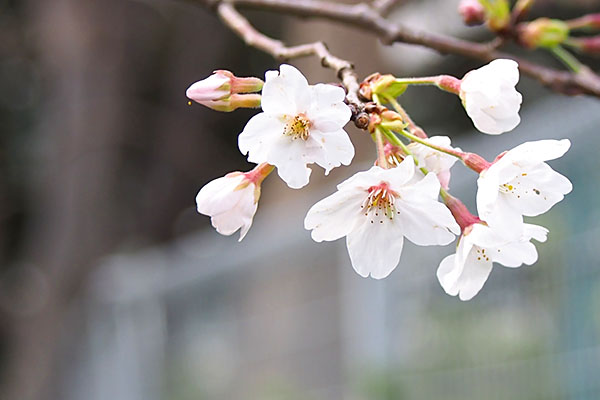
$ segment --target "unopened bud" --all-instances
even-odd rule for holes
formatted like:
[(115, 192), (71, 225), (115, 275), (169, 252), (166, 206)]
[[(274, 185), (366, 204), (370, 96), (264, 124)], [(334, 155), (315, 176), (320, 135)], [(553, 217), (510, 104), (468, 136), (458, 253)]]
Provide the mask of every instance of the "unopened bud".
[(505, 30), (509, 26), (511, 17), (510, 12), (510, 5), (508, 0), (479, 0), (479, 3), (485, 8), (486, 14), (486, 18), (489, 28), (495, 32), (499, 32)]
[(544, 18), (540, 18), (531, 22), (520, 24), (517, 29), (519, 42), (525, 46), (532, 49), (540, 47), (552, 48), (563, 43), (568, 38), (570, 29), (566, 22), (560, 20)]
[[(241, 107), (258, 107), (260, 104), (260, 95), (256, 94), (248, 95), (244, 95), (244, 93), (253, 93), (261, 90), (264, 82), (258, 78), (251, 77), (241, 78), (237, 77), (230, 72), (225, 70), (217, 70), (210, 76), (191, 85), (186, 92), (186, 96), (192, 100), (205, 106), (218, 111), (231, 111)], [(258, 104), (255, 103), (258, 98)]]
[(386, 110), (380, 114), (381, 119), (380, 124), (384, 127), (390, 130), (398, 132), (406, 128), (408, 124), (404, 122), (399, 114), (395, 112), (390, 110)]
[(405, 92), (407, 88), (406, 84), (397, 82), (397, 79), (392, 75), (382, 75), (378, 73), (375, 73), (366, 78), (360, 85), (360, 92), (361, 96), (368, 100), (373, 100), (373, 94), (384, 98), (387, 97), (396, 98)]
[(484, 23), (486, 19), (486, 11), (485, 9), (478, 0), (461, 0), (458, 6), (458, 11), (462, 18), (465, 24), (471, 26), (480, 25)]

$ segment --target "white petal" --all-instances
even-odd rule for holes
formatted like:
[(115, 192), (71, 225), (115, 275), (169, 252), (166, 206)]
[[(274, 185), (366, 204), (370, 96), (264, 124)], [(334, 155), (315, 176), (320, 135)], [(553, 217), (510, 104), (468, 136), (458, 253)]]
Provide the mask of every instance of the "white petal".
[(460, 300), (465, 301), (472, 299), (482, 288), (489, 276), (491, 272), (493, 264), (491, 260), (488, 260), (477, 253), (478, 248), (474, 247), (469, 254), (466, 260), (461, 276), (458, 281), (459, 291), (459, 296)]
[(360, 220), (365, 218), (361, 211), (361, 204), (364, 200), (365, 194), (360, 191), (344, 190), (335, 193), (316, 203), (308, 212), (304, 221), (304, 227), (308, 230), (312, 229), (311, 236), (316, 242), (336, 240), (348, 234)]
[[(457, 158), (433, 149), (419, 143), (411, 143), (408, 146), (415, 158), (419, 161), (419, 165), (424, 167), (431, 172), (439, 174), (444, 174), (449, 178), (449, 170), (458, 159)], [(430, 143), (442, 147), (452, 149), (450, 138), (446, 136), (433, 136), (424, 140)], [(461, 151), (457, 147), (456, 150)]]
[(489, 67), (493, 67), (494, 69), (493, 74), (501, 74), (503, 78), (509, 85), (514, 86), (518, 83), (519, 79), (519, 73), (518, 64), (516, 61), (509, 59), (497, 59), (489, 63)]
[(523, 230), (523, 219), (521, 214), (512, 207), (510, 203), (502, 193), (501, 195), (494, 204), (494, 207), (491, 212), (479, 212), (480, 218), (484, 221), (500, 235), (506, 238), (518, 238)]
[[(384, 169), (378, 167), (379, 175), (380, 179), (389, 183), (392, 189), (398, 191), (403, 186), (412, 180), (415, 175), (416, 169), (414, 160), (412, 156), (407, 156), (396, 168)], [(436, 184), (429, 181), (429, 190), (433, 190), (432, 185)], [(438, 183), (438, 193), (439, 191), (439, 181)]]
[(210, 216), (213, 227), (221, 234), (226, 235), (230, 235), (241, 228), (240, 237), (240, 242), (248, 231), (252, 223), (253, 217), (257, 209), (257, 200), (255, 197), (255, 184), (250, 184), (243, 188), (239, 188), (245, 177), (241, 174), (234, 176), (228, 176), (216, 179), (203, 187), (198, 194), (196, 198), (198, 212)]
[(280, 72), (277, 76), (270, 70), (266, 75), (266, 80), (262, 90), (261, 108), (267, 113), (274, 115), (296, 115), (297, 113), (306, 111), (310, 104), (310, 96), (311, 92), (307, 81), (300, 71), (290, 65), (282, 64), (280, 67)]
[(308, 184), (311, 170), (306, 167), (308, 151), (304, 141), (300, 139), (294, 139), (283, 134), (284, 124), (277, 118), (265, 113), (260, 113), (252, 118), (238, 138), (239, 147), (243, 154), (248, 153), (248, 161), (259, 164), (259, 163), (266, 162), (277, 167), (278, 175), (292, 188), (300, 188)]
[(504, 132), (502, 128), (493, 117), (483, 111), (477, 101), (472, 99), (469, 95), (465, 104), (467, 114), (471, 119), (475, 127), (481, 132), (489, 134), (496, 135), (500, 134)]
[(244, 190), (235, 190), (244, 180), (244, 176), (240, 174), (236, 176), (226, 176), (215, 179), (202, 187), (196, 197), (197, 208), (198, 212), (209, 216), (218, 214), (227, 211), (236, 205), (244, 195)]
[(452, 232), (459, 233), (460, 229), (447, 207), (443, 204), (437, 201), (440, 185), (435, 174), (429, 173), (426, 177), (413, 186), (399, 190), (400, 197), (395, 204), (400, 213), (397, 217), (402, 225), (405, 237), (417, 245), (445, 245), (456, 239)]
[(277, 166), (277, 171), (282, 180), (284, 180), (289, 187), (293, 189), (299, 189), (305, 186), (309, 183), (309, 178), (312, 171), (306, 165), (302, 158), (295, 157), (294, 153), (290, 152), (291, 154), (286, 158), (278, 159), (273, 161), (272, 164)]
[(568, 139), (556, 140), (549, 139), (547, 140), (543, 140), (528, 142), (522, 144), (508, 151), (503, 158), (512, 161), (525, 161), (529, 163), (536, 163), (556, 159), (565, 154), (569, 149), (571, 144)]
[(313, 124), (315, 128), (323, 132), (337, 131), (344, 127), (350, 119), (351, 115), (351, 109), (344, 103), (345, 95), (345, 91), (340, 87), (327, 84), (318, 84), (310, 87), (312, 96), (311, 106), (307, 112), (307, 117)]
[(311, 130), (311, 135), (315, 145), (308, 150), (307, 161), (316, 163), (325, 169), (326, 176), (332, 169), (341, 165), (349, 165), (354, 157), (354, 147), (347, 134), (344, 130), (339, 130), (326, 133), (318, 131)]
[(506, 197), (513, 208), (518, 212), (527, 216), (536, 216), (546, 212), (554, 205), (563, 199), (565, 194), (569, 193), (572, 189), (572, 184), (567, 178), (553, 170), (546, 163), (541, 163), (532, 169), (528, 170), (527, 175), (519, 177), (515, 180), (511, 181), (511, 185), (514, 189), (510, 193), (502, 194)]
[(458, 294), (460, 299), (464, 301), (469, 300), (473, 297), (481, 290), (491, 271), (493, 265), (492, 260), (483, 253), (481, 247), (473, 245), (463, 237), (460, 242), (456, 254), (448, 256), (441, 262), (438, 268), (437, 273), (438, 280), (445, 291), (450, 295), (454, 296)]
[(379, 183), (383, 178), (388, 170), (382, 168), (377, 166), (372, 166), (369, 170), (365, 171), (358, 172), (351, 177), (341, 183), (337, 185), (338, 190), (353, 190), (353, 189), (366, 191), (370, 187)]
[[(476, 245), (482, 248), (487, 248), (498, 247), (505, 244), (510, 241), (499, 232), (491, 227), (481, 223), (473, 225), (470, 233), (466, 235), (467, 241), (470, 241), (472, 245)], [(519, 230), (519, 236), (522, 232), (522, 230)]]
[(452, 296), (456, 296), (459, 292), (459, 288), (457, 285), (458, 278), (459, 278), (462, 271), (462, 265), (457, 265), (456, 260), (456, 255), (452, 254), (444, 258), (441, 262), (437, 270), (436, 275), (440, 284), (446, 293)]
[(432, 200), (437, 200), (439, 195), (440, 187), (440, 183), (437, 177), (434, 173), (429, 173), (419, 181), (403, 190), (402, 193), (403, 198), (408, 198), (412, 199), (425, 198)]
[(489, 169), (482, 172), (477, 181), (478, 188), (476, 198), (478, 213), (488, 215), (493, 212), (495, 202), (497, 201), (499, 194), (499, 186), (500, 184), (497, 170), (496, 170), (493, 164)]
[(220, 214), (215, 215), (211, 217), (212, 226), (217, 230), (218, 233), (229, 236), (241, 228), (239, 242), (243, 239), (251, 227), (253, 217), (256, 212), (258, 204), (253, 199), (253, 195), (251, 194), (252, 198), (249, 196), (239, 202), (236, 206), (229, 210)]
[(514, 87), (519, 80), (518, 64), (511, 60), (496, 60), (477, 70), (472, 71), (465, 75), (461, 82), (460, 95), (467, 113), (472, 120), (476, 128), (482, 132), (496, 135), (512, 130), (519, 124), (520, 118), (518, 114), (522, 100), (522, 96)]
[(271, 115), (264, 113), (259, 113), (251, 118), (238, 138), (238, 146), (243, 155), (249, 154), (249, 159), (252, 158), (257, 163), (267, 162), (268, 157), (273, 141), (279, 139), (283, 135), (285, 124), (283, 121)]
[(224, 86), (230, 82), (230, 78), (224, 75), (216, 73), (206, 78), (196, 82), (189, 87), (186, 91), (186, 97), (187, 97), (197, 102), (202, 103), (208, 101), (213, 101), (218, 100), (230, 94), (229, 91), (229, 86)]
[(364, 277), (370, 276), (375, 279), (381, 279), (387, 277), (395, 268), (399, 262), (403, 245), (403, 237), (399, 232), (398, 228), (393, 223), (371, 224), (369, 219), (365, 219), (361, 225), (355, 227), (353, 231), (347, 235), (347, 245), (352, 265), (358, 274)]
[(530, 239), (534, 239), (539, 242), (545, 242), (547, 239), (548, 229), (544, 227), (538, 225), (530, 224), (524, 224), (523, 236)]
[(420, 246), (439, 245), (446, 245), (455, 240), (455, 236), (451, 231), (458, 234), (460, 230), (450, 212), (445, 205), (436, 201), (429, 200), (418, 204), (405, 202), (401, 202), (398, 206), (401, 210), (397, 217), (401, 223), (404, 234), (408, 240)]
[(490, 250), (493, 261), (497, 262), (505, 266), (514, 268), (520, 266), (524, 263), (530, 265), (536, 262), (538, 257), (537, 251), (535, 245), (528, 241), (515, 241), (499, 248)]

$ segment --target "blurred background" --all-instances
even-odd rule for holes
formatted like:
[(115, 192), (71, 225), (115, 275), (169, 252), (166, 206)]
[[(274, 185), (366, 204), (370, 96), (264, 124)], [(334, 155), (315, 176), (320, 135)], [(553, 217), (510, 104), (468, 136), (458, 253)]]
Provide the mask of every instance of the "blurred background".
[[(316, 244), (302, 226), (309, 206), (334, 191), (337, 183), (372, 164), (375, 154), (368, 136), (348, 125), (358, 155), (351, 167), (335, 169), (326, 180), (318, 166), (313, 169), (310, 187), (291, 191), (274, 175), (266, 181), (255, 223), (244, 242), (215, 233), (207, 217), (196, 214), (194, 199), (200, 186), (230, 171), (251, 168), (237, 149), (237, 136), (254, 112), (246, 110), (225, 114), (186, 104), (185, 88), (217, 69), (228, 69), (240, 76), (261, 76), (279, 63), (244, 45), (204, 8), (173, 0), (0, 0), (0, 400), (31, 400), (354, 399), (387, 400), (414, 399), (600, 399), (600, 209), (598, 205), (600, 174), (600, 101), (585, 97), (569, 98), (553, 93), (524, 77), (518, 87), (524, 96), (521, 125), (511, 133), (496, 137), (476, 133), (456, 97), (430, 88), (412, 88), (401, 98), (405, 107), (430, 135), (451, 135), (454, 144), (493, 159), (495, 155), (524, 141), (546, 138), (569, 138), (574, 144), (565, 157), (550, 164), (573, 181), (575, 190), (549, 212), (533, 221), (550, 229), (549, 241), (537, 245), (541, 257), (535, 266), (509, 270), (497, 265), (480, 295), (465, 304), (443, 292), (434, 274), (441, 258), (453, 252), (453, 247), (418, 248), (407, 243), (399, 267), (384, 281), (360, 278), (351, 268), (344, 241)], [(325, 39), (334, 54), (353, 61), (361, 78), (375, 71), (405, 76), (450, 73), (459, 76), (482, 64), (405, 45), (383, 48), (374, 37), (337, 25), (254, 12), (245, 13), (258, 28), (291, 44)], [(388, 17), (411, 26), (477, 40), (490, 39), (484, 28), (463, 28), (454, 0), (407, 1)], [(600, 10), (599, 0), (538, 0), (532, 16), (572, 17)], [(475, 175), (458, 164), (453, 170), (453, 189), (474, 211)], [(314, 59), (293, 61), (313, 82), (335, 82), (335, 77)], [(537, 53), (531, 57), (549, 65), (558, 66), (549, 56)], [(598, 59), (582, 59), (599, 71)]]

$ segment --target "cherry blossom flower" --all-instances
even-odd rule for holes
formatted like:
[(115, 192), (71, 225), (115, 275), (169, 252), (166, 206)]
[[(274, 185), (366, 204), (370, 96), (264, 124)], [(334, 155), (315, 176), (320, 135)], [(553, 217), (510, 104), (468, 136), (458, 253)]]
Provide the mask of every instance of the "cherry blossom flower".
[(537, 261), (538, 257), (537, 251), (531, 239), (545, 243), (548, 230), (540, 226), (528, 224), (522, 225), (523, 229), (519, 237), (515, 240), (508, 240), (494, 230), (483, 223), (474, 223), (464, 230), (460, 238), (456, 253), (448, 256), (441, 261), (437, 271), (438, 280), (447, 294), (454, 296), (458, 295), (460, 299), (464, 301), (472, 299), (482, 288), (491, 272), (494, 261), (508, 267), (515, 268), (524, 264), (531, 265)]
[(561, 157), (570, 148), (570, 142), (567, 138), (562, 140), (543, 140), (524, 143), (505, 153), (488, 168), (482, 171), (478, 180), (477, 207), (480, 218), (500, 229), (508, 236), (514, 236), (520, 232), (519, 226), (522, 222), (522, 216), (536, 216), (546, 212), (555, 204), (562, 200), (566, 194), (572, 190), (572, 185), (568, 178), (553, 170), (545, 161)]
[(413, 157), (409, 155), (397, 168), (385, 169), (375, 166), (367, 171), (360, 172), (337, 186), (337, 192), (315, 204), (308, 212), (304, 222), (306, 229), (312, 230), (311, 235), (315, 241), (332, 241), (345, 236), (352, 265), (360, 276), (380, 279), (389, 275), (399, 262), (403, 246), (404, 237), (418, 245), (445, 245), (454, 240), (454, 235), (460, 231), (449, 210), (437, 200), (440, 188), (439, 182), (434, 173), (429, 173), (423, 178), (415, 182), (414, 178), (416, 172)]
[(518, 65), (514, 60), (498, 59), (478, 69), (468, 72), (461, 81), (459, 94), (467, 113), (478, 130), (484, 133), (496, 135), (513, 130), (520, 122), (519, 112), (522, 101), (522, 95), (514, 88), (519, 79)]
[(280, 177), (292, 188), (300, 188), (308, 184), (311, 171), (307, 164), (316, 163), (325, 169), (325, 175), (332, 169), (341, 165), (349, 165), (354, 155), (354, 148), (347, 134), (342, 128), (349, 121), (351, 114), (349, 107), (344, 103), (345, 93), (341, 87), (325, 84), (309, 85), (305, 77), (293, 66), (282, 64), (279, 71), (267, 71), (266, 81), (262, 91), (262, 112), (251, 118), (240, 135), (238, 142), (241, 152), (248, 155), (248, 160), (255, 163), (266, 162), (275, 166)]
[[(413, 142), (407, 146), (419, 163), (419, 166), (423, 166), (430, 172), (436, 173), (443, 189), (448, 189), (451, 174), (450, 173), (451, 168), (457, 160), (457, 158), (448, 154), (439, 151), (418, 143)], [(450, 138), (446, 136), (433, 136), (425, 139), (423, 139), (427, 142), (440, 147), (461, 151), (461, 148), (452, 148)]]
[(260, 196), (261, 182), (272, 171), (273, 167), (267, 164), (261, 164), (251, 171), (246, 173), (238, 172), (233, 172), (209, 182), (199, 192), (196, 198), (198, 212), (211, 217), (211, 223), (218, 233), (229, 236), (240, 229), (240, 242), (245, 236), (251, 227), (254, 215), (257, 209)]

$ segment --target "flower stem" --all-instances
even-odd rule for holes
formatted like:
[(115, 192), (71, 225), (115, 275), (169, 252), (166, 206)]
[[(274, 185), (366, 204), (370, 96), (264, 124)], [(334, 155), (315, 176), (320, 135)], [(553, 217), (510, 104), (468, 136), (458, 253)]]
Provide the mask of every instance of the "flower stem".
[(464, 153), (451, 149), (446, 148), (432, 144), (422, 138), (416, 136), (404, 130), (399, 132), (397, 132), (413, 141), (421, 144), (441, 152), (458, 158), (462, 160)]
[(381, 168), (388, 169), (389, 167), (385, 154), (384, 144), (383, 139), (383, 134), (380, 127), (376, 127), (374, 135), (375, 135), (375, 139), (377, 148), (378, 160), (378, 164)]
[(467, 227), (476, 223), (480, 223), (481, 221), (478, 217), (470, 213), (466, 206), (458, 199), (449, 194), (445, 189), (441, 188), (440, 190), (440, 194), (445, 204), (451, 212), (456, 221), (460, 227), (463, 234)]
[(575, 73), (579, 73), (582, 67), (581, 62), (574, 56), (569, 52), (559, 45), (551, 48), (550, 50), (554, 56), (560, 60), (564, 64), (572, 71)]
[(410, 85), (431, 85), (436, 86), (440, 89), (456, 94), (459, 94), (460, 90), (460, 79), (454, 77), (449, 75), (441, 75), (437, 76), (414, 78), (396, 78), (395, 83)]
[[(393, 132), (383, 127), (382, 130), (387, 139), (393, 144), (401, 148), (406, 155), (412, 155), (412, 152), (408, 148), (405, 143), (400, 140)], [(430, 172), (424, 167), (419, 167), (419, 163), (417, 159), (413, 157), (414, 163), (420, 170), (424, 174), (426, 175)]]
[(260, 185), (265, 178), (274, 170), (274, 166), (267, 163), (261, 163), (254, 168), (250, 171), (245, 173), (246, 178), (256, 185)]
[(411, 133), (418, 137), (427, 138), (427, 134), (425, 133), (423, 129), (416, 125), (405, 110), (396, 99), (391, 96), (386, 96), (386, 100), (390, 103), (396, 112), (401, 116), (403, 121), (408, 124)]

